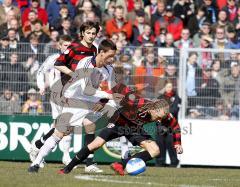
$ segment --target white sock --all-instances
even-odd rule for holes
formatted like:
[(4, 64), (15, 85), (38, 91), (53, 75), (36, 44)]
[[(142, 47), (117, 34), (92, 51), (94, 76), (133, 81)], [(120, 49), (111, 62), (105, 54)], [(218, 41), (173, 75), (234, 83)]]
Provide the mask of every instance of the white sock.
[(53, 135), (46, 140), (44, 144), (41, 148), (39, 152), (37, 157), (31, 165), (32, 166), (37, 164), (39, 165), (43, 160), (55, 147), (59, 142), (62, 139), (60, 138), (53, 134)]
[(123, 159), (127, 159), (129, 155), (128, 140), (124, 137), (126, 136), (122, 136), (121, 138), (120, 136), (120, 140), (121, 152), (121, 158)]
[(63, 154), (63, 157), (69, 157), (70, 160), (70, 156), (69, 151), (71, 145), (72, 135), (67, 135), (69, 136), (64, 136), (61, 141)]
[(88, 154), (90, 155), (86, 158), (93, 158), (94, 156), (94, 154)]

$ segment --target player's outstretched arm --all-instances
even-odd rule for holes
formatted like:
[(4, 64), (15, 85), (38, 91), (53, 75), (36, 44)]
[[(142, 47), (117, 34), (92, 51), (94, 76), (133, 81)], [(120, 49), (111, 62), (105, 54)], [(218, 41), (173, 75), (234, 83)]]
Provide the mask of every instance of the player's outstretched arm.
[(67, 75), (70, 75), (74, 72), (68, 68), (69, 67), (63, 66), (59, 66), (55, 64), (55, 68), (61, 72)]
[(40, 67), (38, 71), (37, 72), (36, 78), (37, 82), (37, 86), (39, 90), (39, 93), (42, 95), (46, 94), (45, 93), (45, 80), (44, 78), (46, 73), (50, 70), (54, 68), (54, 64), (56, 60), (59, 56), (59, 54), (54, 54), (48, 57), (47, 58)]
[(172, 129), (173, 140), (174, 142), (174, 147), (176, 150), (177, 154), (181, 154), (183, 153), (183, 149), (181, 143), (181, 130), (178, 122), (176, 118), (172, 116), (172, 121), (171, 119), (170, 125)]

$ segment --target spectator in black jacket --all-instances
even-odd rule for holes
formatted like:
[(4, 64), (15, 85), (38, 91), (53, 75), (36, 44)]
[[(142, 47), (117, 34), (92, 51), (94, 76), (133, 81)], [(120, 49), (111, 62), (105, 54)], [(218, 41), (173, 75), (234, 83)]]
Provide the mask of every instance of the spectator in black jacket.
[(215, 103), (218, 98), (220, 97), (219, 88), (219, 84), (216, 79), (212, 78), (211, 73), (211, 67), (205, 67), (207, 68), (203, 69), (202, 77), (201, 78), (196, 80), (196, 89), (198, 98), (197, 105), (199, 105), (205, 107), (215, 107)]
[[(166, 160), (166, 151), (168, 151), (171, 162), (170, 166), (173, 167), (177, 167), (179, 163), (179, 161), (177, 157), (176, 151), (173, 146), (173, 138), (170, 131), (163, 125), (159, 124), (157, 127), (156, 141), (160, 149), (160, 154), (156, 159), (156, 165), (159, 166), (165, 166)], [(168, 101), (170, 106), (170, 112), (176, 119), (178, 118), (179, 106), (181, 104), (181, 100), (177, 93), (173, 90), (173, 85), (171, 81), (170, 80), (166, 80), (165, 88), (164, 89), (164, 93), (157, 98), (160, 99), (164, 99)]]
[(1, 90), (2, 90), (7, 87), (13, 91), (20, 94), (20, 96), (23, 96), (24, 94), (28, 89), (28, 80), (27, 73), (25, 69), (21, 63), (19, 63), (18, 59), (18, 55), (16, 52), (12, 52), (10, 56), (10, 63), (8, 62), (2, 64), (1, 69), (0, 79), (1, 85)]
[(145, 12), (143, 10), (139, 10), (137, 11), (136, 12), (136, 19), (133, 25), (133, 33), (131, 39), (132, 44), (135, 46), (137, 46), (139, 42), (138, 41), (138, 36), (142, 34), (144, 30), (144, 26), (146, 21), (145, 18)]
[(7, 62), (9, 59), (10, 48), (9, 45), (9, 39), (7, 36), (0, 39), (0, 63), (5, 62)]
[(189, 18), (193, 15), (193, 12), (191, 8), (191, 3), (186, 1), (187, 0), (178, 0), (174, 7), (174, 15), (179, 18), (183, 21), (184, 27), (186, 27), (188, 23)]
[(199, 30), (202, 26), (202, 25), (206, 19), (206, 12), (207, 10), (205, 6), (201, 6), (196, 10), (196, 14), (190, 17), (188, 23), (187, 27), (190, 29), (191, 37), (193, 37), (197, 32), (198, 34)]

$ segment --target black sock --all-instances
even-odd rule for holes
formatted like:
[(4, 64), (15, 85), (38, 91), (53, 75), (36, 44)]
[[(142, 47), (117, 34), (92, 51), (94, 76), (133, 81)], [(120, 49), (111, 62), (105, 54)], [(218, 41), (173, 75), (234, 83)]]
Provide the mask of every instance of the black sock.
[(54, 133), (55, 129), (56, 128), (52, 128), (49, 132), (40, 139), (35, 142), (36, 147), (39, 149), (43, 146), (44, 142)]
[[(92, 142), (95, 138), (95, 134), (85, 134), (85, 146), (86, 146)], [(91, 158), (87, 158), (86, 161), (86, 166), (92, 165), (93, 163), (93, 155)], [(93, 154), (93, 152), (89, 153), (92, 154)]]
[(35, 143), (35, 146), (39, 149), (43, 146), (44, 142), (43, 144), (40, 138), (39, 141), (38, 139)]
[(52, 128), (47, 134), (43, 136), (43, 140), (45, 141), (54, 133), (55, 129), (56, 128)]
[(82, 148), (74, 157), (71, 161), (64, 169), (65, 172), (68, 173), (77, 165), (81, 163), (84, 159), (86, 159), (91, 152), (88, 148), (87, 146), (86, 146)]
[(124, 167), (124, 169), (126, 165), (129, 160), (133, 158), (139, 158), (143, 160), (145, 162), (150, 161), (148, 160), (152, 160), (152, 158), (148, 151), (145, 151), (137, 153), (136, 154), (129, 158), (125, 159), (122, 160), (122, 162)]

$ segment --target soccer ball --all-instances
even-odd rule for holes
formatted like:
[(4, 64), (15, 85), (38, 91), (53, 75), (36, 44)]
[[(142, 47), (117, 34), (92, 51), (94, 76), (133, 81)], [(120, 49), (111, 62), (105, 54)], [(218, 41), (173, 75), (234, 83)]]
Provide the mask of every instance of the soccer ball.
[(146, 165), (144, 161), (142, 159), (138, 158), (134, 158), (130, 159), (127, 163), (126, 168), (127, 173), (130, 175), (137, 175), (144, 172), (146, 169)]

